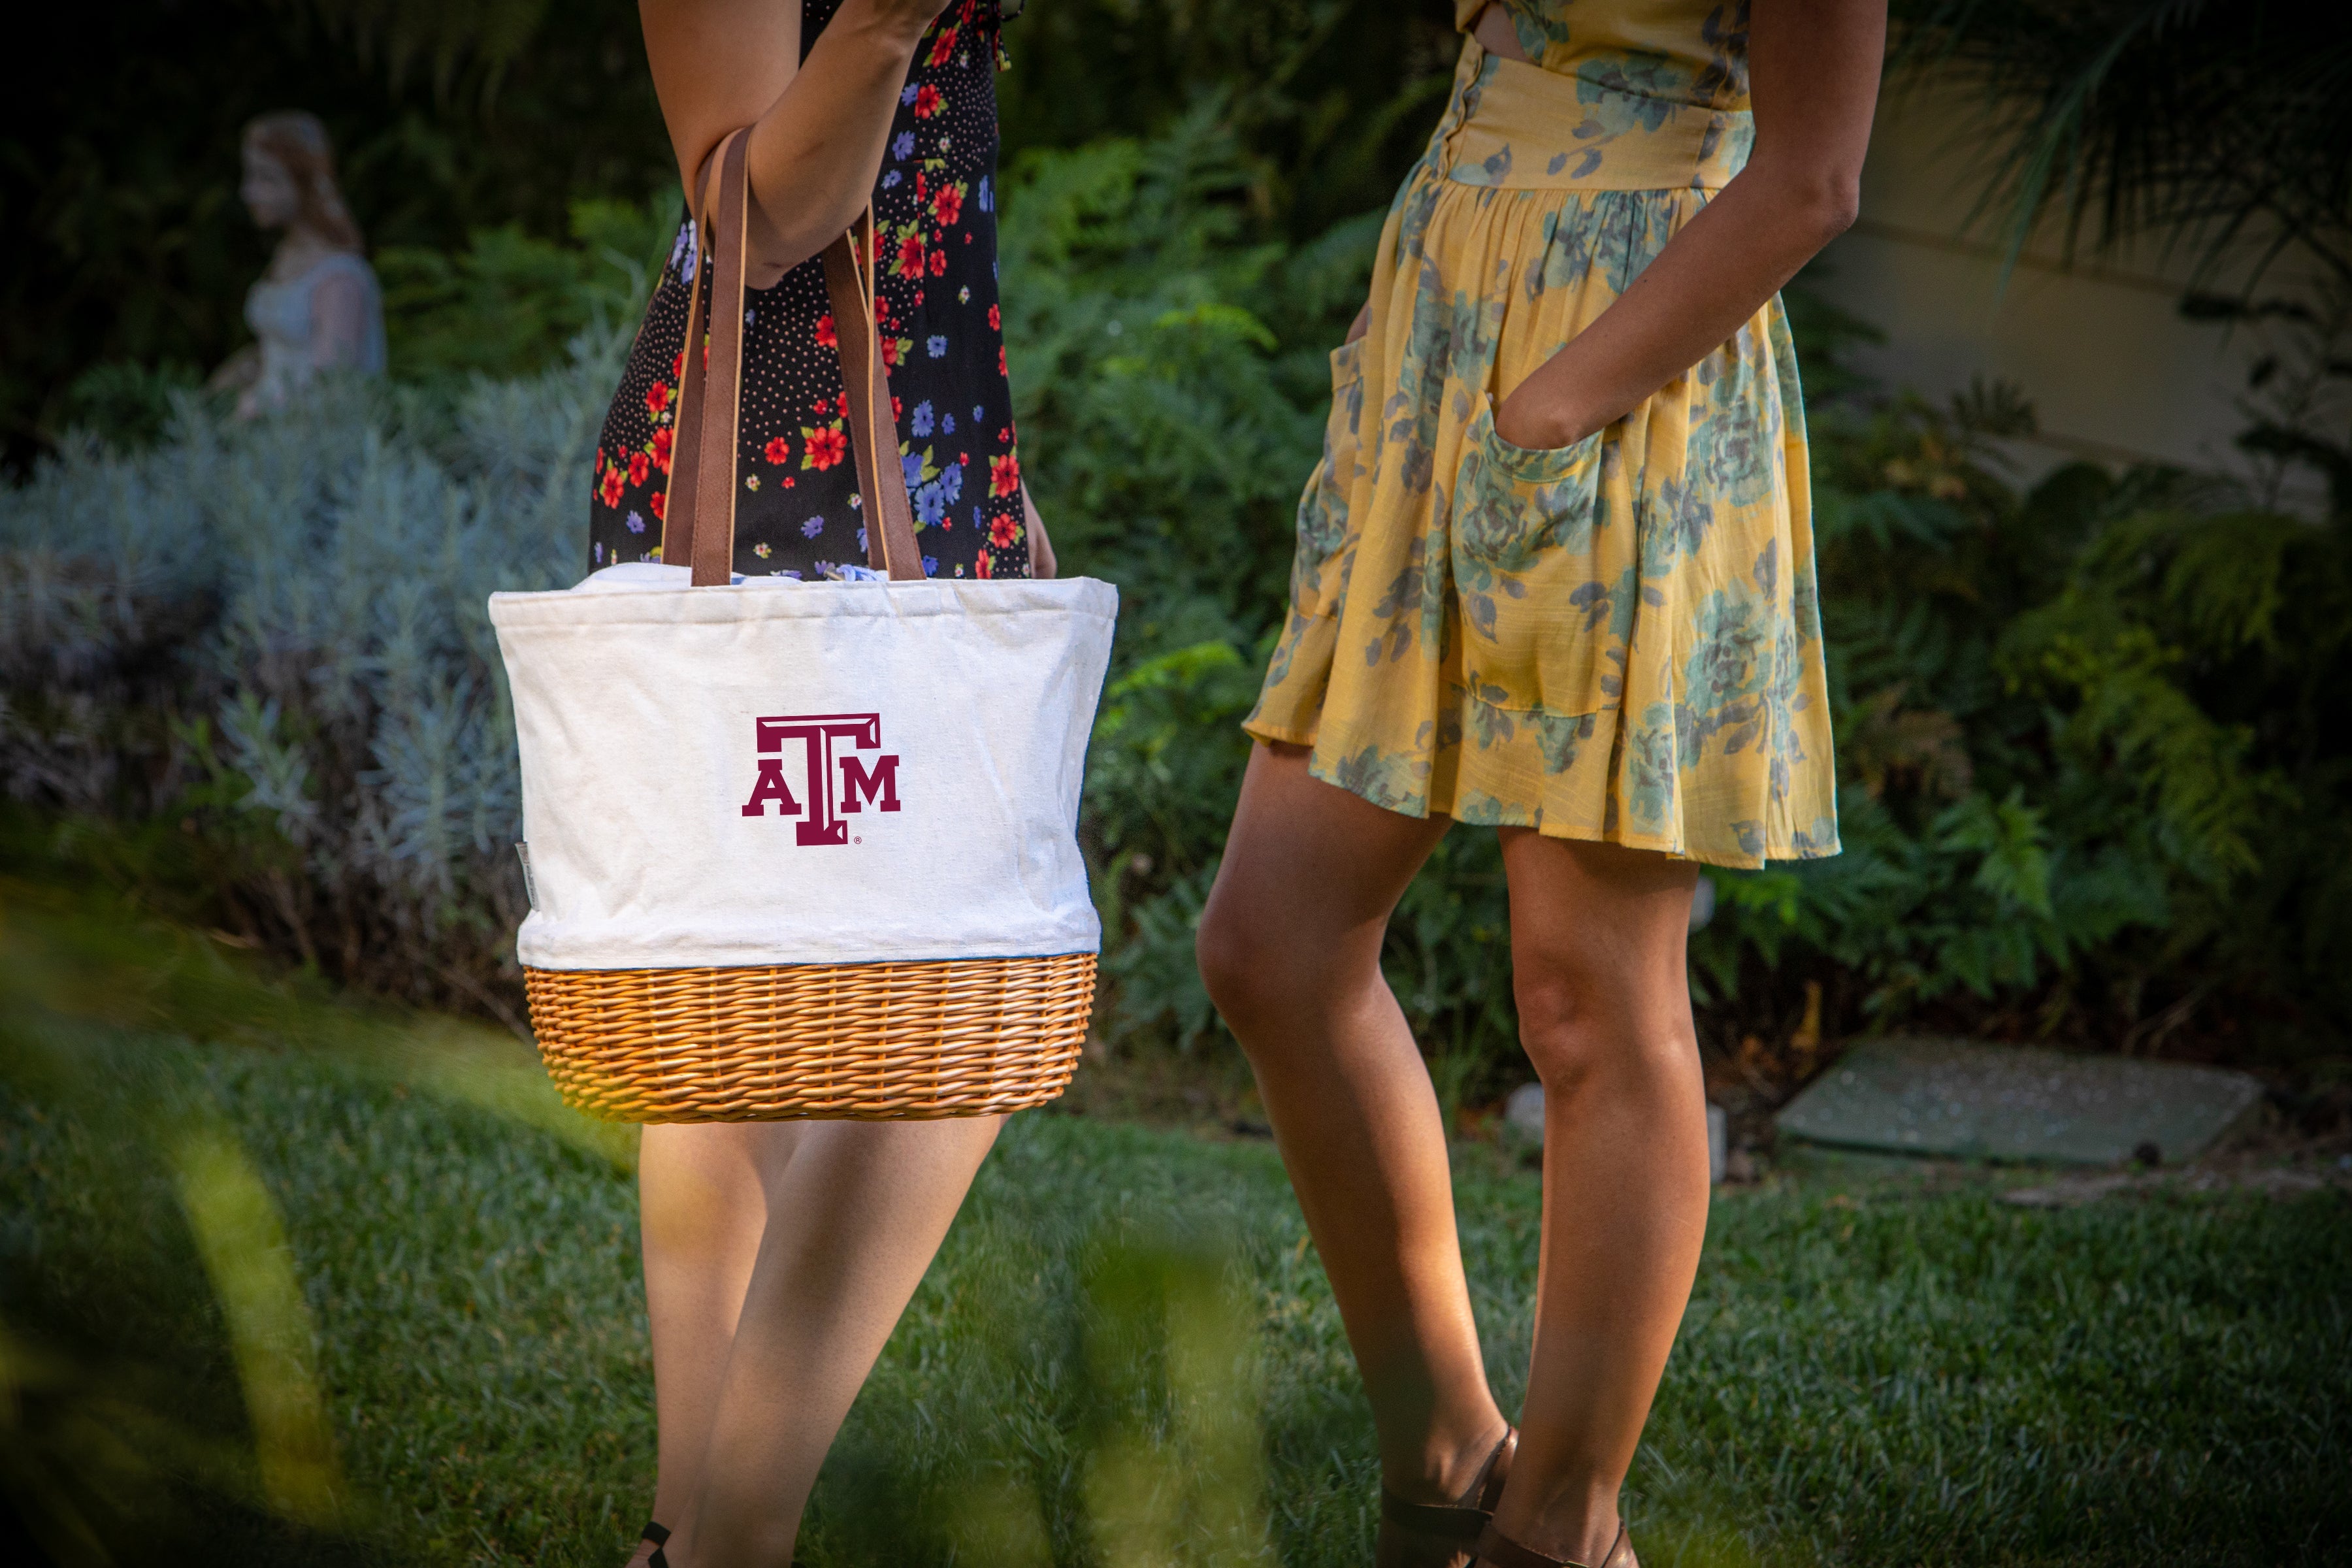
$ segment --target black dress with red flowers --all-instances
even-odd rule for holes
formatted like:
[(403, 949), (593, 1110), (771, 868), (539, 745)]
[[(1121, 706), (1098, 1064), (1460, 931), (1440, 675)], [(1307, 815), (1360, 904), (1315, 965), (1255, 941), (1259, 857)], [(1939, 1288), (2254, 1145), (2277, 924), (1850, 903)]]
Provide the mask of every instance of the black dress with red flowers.
[[(896, 113), (873, 201), (882, 257), (877, 307), (903, 468), (926, 573), (945, 577), (1028, 576), (1027, 542), (997, 298), (995, 70), (1001, 57), (999, 0), (955, 0), (919, 47)], [(820, 258), (811, 258), (768, 289), (748, 292), (734, 571), (814, 579), (866, 561), (863, 510), (848, 444), (835, 332)], [(601, 432), (592, 504), (590, 568), (659, 558), (690, 289), (702, 280), (694, 227), (683, 220)], [(803, 57), (841, 1), (803, 0)]]

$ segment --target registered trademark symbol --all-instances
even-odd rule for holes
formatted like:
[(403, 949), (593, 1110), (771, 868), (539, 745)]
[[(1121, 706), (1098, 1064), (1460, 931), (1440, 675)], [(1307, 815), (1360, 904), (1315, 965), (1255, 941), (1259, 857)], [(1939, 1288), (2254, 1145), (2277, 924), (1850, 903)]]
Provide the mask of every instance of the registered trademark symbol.
[(862, 837), (853, 837), (853, 843), (862, 844)]

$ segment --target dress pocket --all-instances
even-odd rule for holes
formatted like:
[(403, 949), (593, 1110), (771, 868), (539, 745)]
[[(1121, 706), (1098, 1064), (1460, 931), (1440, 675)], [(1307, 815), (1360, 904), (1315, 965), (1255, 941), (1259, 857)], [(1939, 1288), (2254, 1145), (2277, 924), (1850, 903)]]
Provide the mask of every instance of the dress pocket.
[(1342, 345), (1331, 353), (1332, 401), (1321, 458), (1309, 479), (1299, 503), (1292, 582), (1294, 615), (1337, 614), (1341, 569), (1334, 564), (1353, 535), (1349, 516), (1350, 495), (1360, 465), (1359, 430), (1363, 399), (1362, 338)]
[(1538, 450), (1517, 447), (1495, 433), (1491, 400), (1486, 400), (1465, 436), (1451, 516), (1451, 559), (1460, 616), (1464, 676), (1474, 696), (1493, 707), (1573, 717), (1613, 708), (1622, 696), (1625, 642), (1632, 627), (1639, 558), (1629, 518), (1612, 518), (1602, 481), (1605, 453), (1601, 431), (1562, 448)]

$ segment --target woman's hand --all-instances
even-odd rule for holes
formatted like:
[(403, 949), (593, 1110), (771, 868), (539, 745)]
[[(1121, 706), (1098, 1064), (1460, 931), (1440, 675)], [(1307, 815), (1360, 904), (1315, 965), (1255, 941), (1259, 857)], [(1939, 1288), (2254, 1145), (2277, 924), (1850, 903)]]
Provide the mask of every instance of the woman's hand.
[(1554, 360), (1519, 384), (1496, 409), (1493, 421), (1496, 435), (1509, 445), (1534, 451), (1569, 447), (1606, 424), (1609, 420), (1588, 406), (1579, 406), (1571, 389), (1558, 389), (1540, 378)]
[(247, 343), (235, 352), (216, 368), (205, 384), (206, 392), (240, 390), (252, 385), (259, 377), (261, 366), (260, 350), (257, 344)]
[(697, 211), (707, 211), (716, 168), (711, 155), (728, 132), (749, 125), (748, 286), (763, 289), (839, 237), (868, 203), (913, 53), (946, 0), (845, 0), (802, 62), (799, 0), (639, 0), (648, 59), (687, 191), (698, 194)]
[(1593, 322), (1504, 397), (1494, 416), (1496, 435), (1512, 445), (1543, 450), (1570, 445), (1618, 418), (1730, 339), (1809, 258), (1853, 221), (1885, 48), (1885, 0), (1752, 0), (1748, 57), (1756, 141), (1747, 166), (1670, 240), (1655, 258)]

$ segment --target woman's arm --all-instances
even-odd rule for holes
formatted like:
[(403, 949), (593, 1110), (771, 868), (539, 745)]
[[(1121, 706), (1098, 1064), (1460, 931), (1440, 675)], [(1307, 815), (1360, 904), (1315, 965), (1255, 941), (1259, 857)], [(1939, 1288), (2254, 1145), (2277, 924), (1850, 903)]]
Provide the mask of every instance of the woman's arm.
[(915, 49), (946, 0), (845, 0), (800, 68), (801, 0), (639, 0), (649, 63), (686, 188), (692, 191), (721, 139), (739, 126), (754, 127), (747, 147), (749, 285), (765, 288), (843, 233), (867, 203), (881, 165), (885, 143)]
[(1024, 481), (1022, 489), (1032, 577), (1038, 579), (1053, 579), (1057, 574), (1057, 559), (1045, 525)]
[(1885, 0), (1753, 0), (1748, 52), (1756, 140), (1748, 163), (1595, 321), (1506, 396), (1494, 422), (1503, 440), (1530, 449), (1564, 447), (1611, 423), (1727, 341), (1821, 247), (1853, 223), (1885, 47)]
[(248, 342), (236, 351), (217, 367), (205, 384), (206, 392), (244, 389), (257, 381), (260, 372), (260, 352), (257, 343)]

